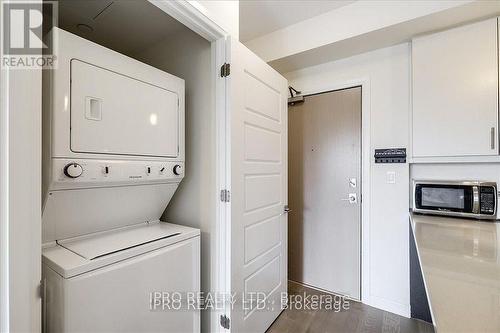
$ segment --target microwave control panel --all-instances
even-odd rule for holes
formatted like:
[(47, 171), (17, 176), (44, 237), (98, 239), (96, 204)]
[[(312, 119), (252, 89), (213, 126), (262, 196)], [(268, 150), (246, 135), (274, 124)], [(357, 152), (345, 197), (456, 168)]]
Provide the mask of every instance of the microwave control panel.
[(480, 189), (480, 212), (481, 214), (492, 215), (495, 213), (495, 209), (496, 191), (495, 187), (491, 186), (481, 186)]

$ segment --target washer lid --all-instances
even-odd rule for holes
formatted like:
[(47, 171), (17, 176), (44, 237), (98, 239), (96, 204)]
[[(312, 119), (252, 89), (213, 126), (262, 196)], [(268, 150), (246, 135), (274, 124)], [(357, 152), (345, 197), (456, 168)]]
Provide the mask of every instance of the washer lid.
[(159, 240), (176, 236), (181, 234), (180, 230), (174, 226), (164, 223), (155, 223), (153, 224), (143, 224), (122, 229), (118, 231), (114, 230), (86, 236), (57, 241), (59, 245), (89, 260), (93, 260), (115, 253)]
[(200, 235), (200, 230), (194, 228), (156, 221), (147, 223), (87, 235), (46, 244), (42, 250), (42, 262), (64, 278), (69, 278), (130, 258), (187, 240)]

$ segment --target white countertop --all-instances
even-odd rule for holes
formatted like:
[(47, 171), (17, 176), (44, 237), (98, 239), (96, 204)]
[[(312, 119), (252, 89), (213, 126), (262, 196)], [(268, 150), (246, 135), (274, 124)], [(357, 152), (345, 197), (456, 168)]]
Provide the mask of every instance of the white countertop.
[(410, 214), (416, 243), (434, 324), (438, 333), (451, 332), (500, 332), (500, 224), (492, 222), (481, 222), (465, 219)]

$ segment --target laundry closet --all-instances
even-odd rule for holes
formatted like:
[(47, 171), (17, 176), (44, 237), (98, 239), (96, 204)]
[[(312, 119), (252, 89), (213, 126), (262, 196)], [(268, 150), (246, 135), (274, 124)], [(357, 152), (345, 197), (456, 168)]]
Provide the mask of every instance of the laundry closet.
[[(44, 293), (42, 321), (46, 331), (104, 329), (108, 331), (129, 330), (206, 331), (225, 329), (265, 331), (281, 311), (279, 306), (268, 311), (258, 311), (263, 302), (279, 304), (281, 293), (286, 291), (286, 265), (287, 143), (286, 80), (238, 42), (229, 37), (207, 38), (207, 33), (197, 33), (166, 12), (175, 13), (176, 5), (165, 1), (59, 1), (58, 26), (47, 36), (54, 39), (59, 66), (43, 74), (43, 125), (42, 242)], [(236, 308), (178, 311), (155, 310), (152, 293), (179, 291), (244, 295), (264, 293), (266, 300), (240, 299)]]

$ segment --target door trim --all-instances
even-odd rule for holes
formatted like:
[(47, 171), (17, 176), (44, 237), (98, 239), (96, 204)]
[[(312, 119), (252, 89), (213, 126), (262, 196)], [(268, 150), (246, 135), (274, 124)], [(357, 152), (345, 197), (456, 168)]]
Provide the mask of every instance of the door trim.
[[(41, 280), (41, 151), (42, 69), (38, 68), (27, 69), (1, 68), (1, 90), (0, 119), (1, 133), (0, 142), (1, 146), (0, 181), (1, 200), (0, 227), (1, 239), (0, 272), (2, 281), (0, 285), (1, 295), (0, 317), (2, 330), (39, 332), (41, 328), (41, 299), (38, 292)], [(40, 168), (31, 168), (37, 164)]]
[(362, 303), (370, 304), (370, 286), (369, 267), (370, 262), (369, 253), (370, 246), (369, 242), (370, 226), (369, 220), (370, 214), (370, 182), (371, 184), (370, 171), (371, 158), (370, 151), (371, 147), (370, 142), (371, 124), (370, 117), (371, 113), (370, 92), (370, 77), (362, 77), (357, 79), (335, 82), (307, 91), (303, 91), (302, 96), (313, 95), (352, 88), (361, 87), (361, 115), (362, 119), (361, 126), (361, 196), (362, 200), (361, 205), (361, 223), (360, 227), (361, 233), (360, 238), (361, 242), (360, 255), (360, 294)]
[[(9, 104), (8, 100), (9, 90), (9, 73), (7, 69), (2, 69), (0, 72), (0, 199), (1, 197), (0, 206), (0, 331), (5, 332), (9, 331), (10, 304), (9, 297), (9, 204), (9, 114)], [(0, 44), (1, 54), (3, 54), (3, 45)], [(0, 9), (0, 13), (3, 17), (2, 9)]]
[(213, 42), (225, 37), (229, 34), (207, 16), (203, 14), (205, 8), (197, 1), (187, 1), (189, 0), (182, 1), (160, 0), (147, 0), (151, 3), (175, 19), (183, 24), (208, 41)]

